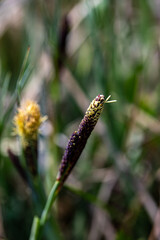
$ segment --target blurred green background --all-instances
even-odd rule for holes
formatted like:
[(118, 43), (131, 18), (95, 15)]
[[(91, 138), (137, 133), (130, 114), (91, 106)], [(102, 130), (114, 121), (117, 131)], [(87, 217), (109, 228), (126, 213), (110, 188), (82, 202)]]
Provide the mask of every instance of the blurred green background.
[(22, 179), (7, 154), (8, 147), (20, 155), (21, 149), (18, 139), (12, 135), (13, 124), (12, 120), (16, 110), (17, 104), (29, 99), (35, 100), (40, 104), (42, 115), (48, 115), (48, 120), (42, 126), (39, 139), (39, 179), (44, 191), (47, 197), (55, 178), (68, 138), (78, 126), (91, 100), (99, 94), (112, 95), (112, 99), (117, 99), (117, 103), (111, 104), (106, 104), (104, 111), (77, 164), (54, 205), (50, 220), (44, 229), (42, 239), (49, 240), (105, 240), (147, 240), (156, 240), (160, 239), (160, 137), (160, 19), (160, 0), (92, 0), (88, 1), (32, 0), (0, 0), (0, 7), (0, 172), (0, 239), (19, 240), (24, 240), (29, 238), (32, 221), (35, 214), (40, 214), (44, 203), (40, 196), (41, 189), (31, 190)]

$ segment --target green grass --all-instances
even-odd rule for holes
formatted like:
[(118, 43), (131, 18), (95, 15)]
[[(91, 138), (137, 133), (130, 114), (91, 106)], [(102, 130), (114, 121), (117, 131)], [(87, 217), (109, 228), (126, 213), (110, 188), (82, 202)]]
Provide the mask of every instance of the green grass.
[[(27, 5), (22, 5), (23, 18), (18, 24), (14, 18), (0, 36), (0, 195), (0, 230), (2, 222), (4, 233), (0, 231), (0, 236), (4, 234), (8, 240), (29, 239), (33, 217), (36, 215), (40, 216), (46, 200), (55, 179), (64, 150), (67, 139), (77, 127), (81, 120), (90, 101), (98, 94), (112, 95), (112, 99), (117, 99), (117, 104), (107, 104), (100, 118), (99, 124), (92, 134), (78, 162), (57, 199), (42, 233), (42, 239), (51, 240), (55, 239), (76, 240), (83, 239), (91, 240), (91, 236), (98, 236), (94, 239), (122, 240), (149, 239), (153, 230), (155, 215), (159, 208), (159, 170), (160, 166), (159, 153), (159, 144), (160, 125), (159, 121), (160, 109), (160, 77), (159, 38), (158, 34), (159, 24), (159, 16), (157, 15), (155, 2), (142, 0), (120, 1), (102, 0), (94, 9), (92, 1), (75, 1), (69, 2), (56, 0), (54, 4), (50, 1), (46, 3), (30, 1)], [(21, 149), (19, 140), (12, 135), (13, 119), (17, 106), (24, 100), (24, 96), (31, 96), (40, 104), (42, 115), (48, 115), (48, 120), (40, 134), (39, 167), (39, 178), (32, 189), (24, 183), (8, 156), (7, 151), (8, 147), (20, 155)], [(83, 10), (76, 14), (76, 6), (81, 3), (81, 9), (85, 6), (87, 13), (79, 22), (74, 16), (79, 17)], [(70, 32), (62, 27), (65, 13), (68, 16), (70, 27)], [(64, 51), (64, 42), (65, 30), (68, 34), (66, 40), (66, 51)], [(0, 25), (5, 26), (5, 22), (1, 21)], [(5, 10), (8, 16), (10, 10)]]

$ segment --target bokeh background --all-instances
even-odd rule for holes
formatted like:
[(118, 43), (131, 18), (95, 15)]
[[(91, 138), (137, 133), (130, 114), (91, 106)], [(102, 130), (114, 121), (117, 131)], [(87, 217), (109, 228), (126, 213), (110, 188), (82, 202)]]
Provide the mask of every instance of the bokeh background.
[(82, 1), (74, 0), (70, 1), (50, 0), (0, 0), (0, 7), (0, 239), (17, 240), (28, 240), (33, 217), (41, 212), (41, 207), (40, 199), (35, 197), (39, 190), (35, 194), (23, 180), (12, 162), (8, 157), (7, 151), (9, 147), (17, 154), (22, 153), (19, 139), (12, 135), (13, 119), (18, 104), (30, 99), (37, 101), (40, 105), (42, 115), (47, 115), (48, 119), (42, 127), (39, 139), (39, 174), (40, 182), (47, 197), (55, 178), (68, 138), (78, 126), (91, 100), (98, 94), (110, 95), (118, 102), (113, 104), (106, 104), (104, 111), (79, 160), (53, 207), (49, 221), (44, 230), (42, 239), (51, 240), (154, 240), (160, 239), (160, 125), (159, 117), (160, 113), (160, 0), (94, 0)]

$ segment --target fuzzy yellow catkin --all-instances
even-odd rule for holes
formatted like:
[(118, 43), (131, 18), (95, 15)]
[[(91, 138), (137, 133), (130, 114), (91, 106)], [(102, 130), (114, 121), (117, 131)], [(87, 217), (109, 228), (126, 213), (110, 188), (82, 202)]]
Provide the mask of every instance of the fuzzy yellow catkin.
[(47, 117), (42, 117), (40, 112), (40, 108), (38, 104), (36, 102), (32, 101), (27, 101), (26, 104), (19, 108), (18, 109), (17, 113), (15, 116), (13, 121), (15, 126), (14, 130), (14, 134), (15, 134), (19, 135), (21, 142), (23, 150), (23, 152), (27, 167), (32, 175), (35, 176), (37, 175), (37, 166), (38, 146), (38, 139), (37, 141), (40, 124), (45, 121)]
[(14, 133), (20, 136), (23, 147), (27, 146), (29, 143), (30, 142), (37, 139), (39, 128), (41, 124), (42, 123), (46, 120), (46, 116), (44, 117), (41, 116), (39, 105), (36, 102), (32, 101), (28, 101), (20, 108), (18, 108), (18, 111), (13, 120), (15, 126), (14, 131)]

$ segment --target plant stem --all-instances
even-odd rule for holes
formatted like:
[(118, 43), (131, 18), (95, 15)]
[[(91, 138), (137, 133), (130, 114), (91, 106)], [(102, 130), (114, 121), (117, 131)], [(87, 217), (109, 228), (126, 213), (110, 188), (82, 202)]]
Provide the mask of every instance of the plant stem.
[(45, 206), (41, 215), (40, 222), (40, 226), (42, 227), (45, 223), (47, 219), (48, 214), (51, 208), (53, 203), (57, 196), (60, 190), (60, 182), (56, 180), (51, 190), (49, 195)]
[(46, 223), (47, 217), (51, 209), (52, 205), (58, 194), (61, 188), (61, 186), (60, 182), (56, 180), (51, 190), (47, 199), (47, 201), (41, 215), (40, 220), (36, 215), (34, 218), (32, 225), (31, 234), (29, 240), (38, 240), (39, 238), (40, 231)]
[(29, 240), (34, 240), (38, 239), (39, 230), (40, 226), (40, 221), (38, 217), (36, 216), (35, 215), (33, 222), (31, 230), (31, 232)]

